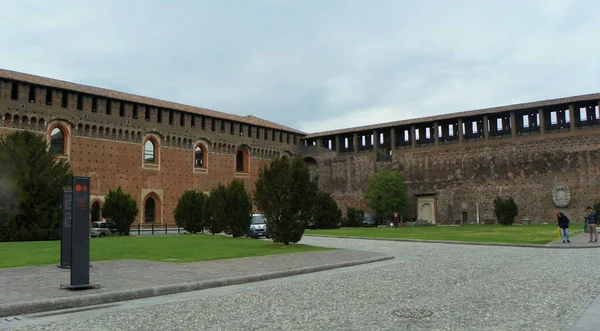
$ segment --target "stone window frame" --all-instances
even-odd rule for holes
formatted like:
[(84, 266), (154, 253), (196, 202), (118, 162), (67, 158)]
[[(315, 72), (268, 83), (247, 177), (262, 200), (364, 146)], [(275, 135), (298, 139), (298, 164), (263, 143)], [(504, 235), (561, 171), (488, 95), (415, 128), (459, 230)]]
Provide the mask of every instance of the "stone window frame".
[[(208, 174), (209, 157), (208, 159), (209, 151), (208, 146), (210, 146), (210, 142), (203, 140), (199, 140), (195, 142), (194, 147), (192, 151), (192, 162), (191, 162), (193, 169), (193, 173), (204, 174)], [(195, 162), (196, 160), (196, 148), (198, 148), (199, 147), (202, 149), (203, 153), (203, 166), (196, 166)]]
[(102, 210), (103, 204), (104, 204), (102, 200), (95, 198), (97, 199), (92, 199), (92, 201), (90, 203), (90, 221), (93, 222), (94, 222), (93, 217), (93, 212), (94, 205), (98, 204), (99, 210), (98, 209), (99, 214), (98, 217), (99, 217), (98, 221), (103, 221), (104, 219), (102, 216)]
[[(249, 150), (248, 146), (244, 145), (240, 145), (236, 150), (233, 158), (234, 176), (235, 177), (249, 178), (250, 167), (249, 156), (250, 158)], [(240, 153), (242, 153), (242, 170), (240, 171), (238, 170), (239, 160), (238, 155), (239, 157)]]
[(70, 126), (65, 123), (61, 122), (52, 122), (54, 123), (49, 123), (48, 128), (46, 132), (46, 139), (48, 142), (48, 149), (51, 150), (51, 146), (52, 140), (51, 133), (56, 129), (62, 130), (63, 135), (63, 153), (56, 156), (60, 159), (64, 159), (68, 162), (70, 160), (71, 148), (71, 131), (69, 130)]
[[(162, 201), (160, 196), (155, 192), (152, 191), (145, 194), (141, 206), (141, 224), (162, 224)], [(153, 222), (147, 222), (146, 219), (147, 214), (146, 205), (149, 199), (152, 199), (154, 202), (154, 209), (153, 211), (154, 215)]]
[[(141, 148), (141, 160), (143, 169), (154, 170), (160, 170), (161, 156), (160, 139), (154, 135), (146, 135), (142, 141)], [(154, 146), (154, 162), (146, 162), (145, 158), (146, 154), (146, 144), (148, 141), (152, 142)]]

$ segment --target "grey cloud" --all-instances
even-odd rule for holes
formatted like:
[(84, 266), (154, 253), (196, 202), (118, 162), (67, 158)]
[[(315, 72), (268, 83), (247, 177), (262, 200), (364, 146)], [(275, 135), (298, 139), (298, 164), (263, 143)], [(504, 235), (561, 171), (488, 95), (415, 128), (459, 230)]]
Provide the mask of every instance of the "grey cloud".
[[(11, 14), (7, 20), (0, 21), (0, 42), (10, 46), (11, 51), (0, 53), (0, 63), (6, 68), (180, 102), (241, 115), (251, 114), (307, 131), (323, 130), (388, 120), (394, 120), (593, 92), (600, 86), (600, 69), (597, 59), (600, 47), (595, 41), (600, 22), (592, 13), (598, 12), (600, 5), (592, 1), (507, 1), (496, 3), (470, 0), (451, 4), (440, 1), (414, 2), (386, 1), (368, 2), (355, 0), (310, 2), (290, 1), (169, 1), (94, 2), (54, 1), (11, 2), (6, 8)], [(28, 8), (42, 8), (33, 13)]]

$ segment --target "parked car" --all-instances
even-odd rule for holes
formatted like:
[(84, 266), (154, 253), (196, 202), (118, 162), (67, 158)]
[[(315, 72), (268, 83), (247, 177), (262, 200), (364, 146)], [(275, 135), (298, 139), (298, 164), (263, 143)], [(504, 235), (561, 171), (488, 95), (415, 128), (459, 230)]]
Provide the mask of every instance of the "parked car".
[(267, 227), (266, 218), (261, 214), (251, 214), (252, 218), (251, 223), (248, 234), (249, 237), (254, 238), (267, 237)]
[(96, 221), (98, 222), (93, 222), (91, 226), (90, 227), (90, 237), (99, 237), (99, 238), (114, 234), (117, 232), (115, 228), (114, 223), (109, 221), (110, 222), (102, 221)]
[(377, 222), (373, 214), (364, 214), (363, 222), (363, 226), (366, 227), (375, 227), (377, 226)]
[(307, 221), (309, 222), (306, 222), (305, 229), (317, 229), (316, 225), (311, 221)]

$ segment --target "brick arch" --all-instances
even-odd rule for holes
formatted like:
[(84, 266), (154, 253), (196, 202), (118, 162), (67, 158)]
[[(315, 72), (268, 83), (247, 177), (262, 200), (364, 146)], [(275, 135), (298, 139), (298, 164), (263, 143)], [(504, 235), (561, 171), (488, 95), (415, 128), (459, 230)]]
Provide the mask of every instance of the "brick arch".
[(96, 125), (93, 125), (91, 128), (91, 133), (92, 135), (96, 135), (97, 131), (97, 129)]
[(99, 126), (98, 128), (98, 132), (99, 136), (103, 136), (105, 133), (105, 131), (103, 126)]
[[(160, 139), (154, 135), (150, 134), (144, 137), (141, 144), (142, 160), (142, 164), (143, 168), (160, 170), (161, 150), (160, 145), (161, 147)], [(154, 149), (154, 158), (153, 162), (147, 162), (146, 159), (149, 155), (149, 151), (146, 151), (146, 146), (148, 142), (152, 142)]]
[(56, 129), (61, 130), (63, 135), (63, 140), (62, 155), (66, 155), (68, 157), (70, 154), (70, 142), (71, 132), (70, 128), (71, 126), (67, 123), (56, 121), (52, 121), (49, 125), (46, 131), (46, 139), (50, 144), (50, 148), (52, 148), (51, 145), (52, 140), (51, 137), (51, 133)]
[[(101, 199), (95, 198), (90, 201), (90, 206), (89, 204), (90, 210), (90, 221), (92, 222), (97, 221), (101, 221), (103, 220), (102, 213), (103, 202)], [(95, 205), (98, 205), (99, 209), (98, 211), (98, 215), (94, 215), (96, 211), (94, 211)], [(98, 217), (97, 218), (97, 219), (94, 218)]]
[[(159, 195), (153, 191), (148, 193), (144, 196), (140, 210), (141, 212), (141, 219), (142, 223), (147, 224), (145, 223), (152, 224), (163, 223), (162, 214), (162, 201)], [(153, 210), (149, 210), (151, 203), (149, 203), (149, 199), (154, 201)], [(150, 213), (152, 213), (153, 218), (153, 222), (150, 222)]]
[(291, 151), (287, 150), (284, 150), (280, 152), (281, 159), (282, 158), (287, 158), (289, 159), (293, 157), (293, 153)]
[(234, 154), (234, 161), (235, 171), (238, 172), (248, 173), (249, 171), (249, 146), (245, 144), (241, 144), (243, 145), (238, 146)]
[(90, 125), (88, 124), (86, 124), (84, 128), (85, 133), (88, 134), (90, 133), (91, 129)]
[[(195, 169), (199, 168), (203, 168), (204, 169), (208, 168), (208, 159), (209, 149), (210, 143), (204, 139), (200, 139), (195, 142), (193, 146), (193, 161), (194, 167)], [(196, 156), (197, 148), (200, 148), (202, 151), (202, 164), (200, 167), (197, 163)]]

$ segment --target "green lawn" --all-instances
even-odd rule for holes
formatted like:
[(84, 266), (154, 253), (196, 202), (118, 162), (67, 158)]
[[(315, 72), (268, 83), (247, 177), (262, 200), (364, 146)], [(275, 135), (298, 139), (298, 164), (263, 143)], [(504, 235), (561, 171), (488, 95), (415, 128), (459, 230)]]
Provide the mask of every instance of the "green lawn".
[[(546, 244), (558, 240), (557, 225), (527, 225), (526, 226), (516, 225), (506, 227), (497, 225), (463, 225), (455, 227), (433, 226), (404, 227), (398, 228), (347, 228), (327, 230), (307, 230), (304, 235), (325, 235), (348, 236), (380, 238), (392, 238), (433, 240), (475, 242), (515, 243), (536, 244)], [(583, 230), (583, 224), (572, 224), (570, 228), (571, 233)]]
[[(197, 234), (199, 235), (188, 235), (168, 236), (164, 235), (148, 236), (134, 236), (95, 238), (90, 239), (90, 261), (129, 259), (171, 262), (191, 262), (290, 253), (310, 251), (325, 250), (326, 248), (295, 244), (287, 246), (266, 241), (247, 238), (235, 238)], [(45, 241), (41, 242), (0, 242), (0, 268), (53, 264), (60, 264), (60, 241)]]

